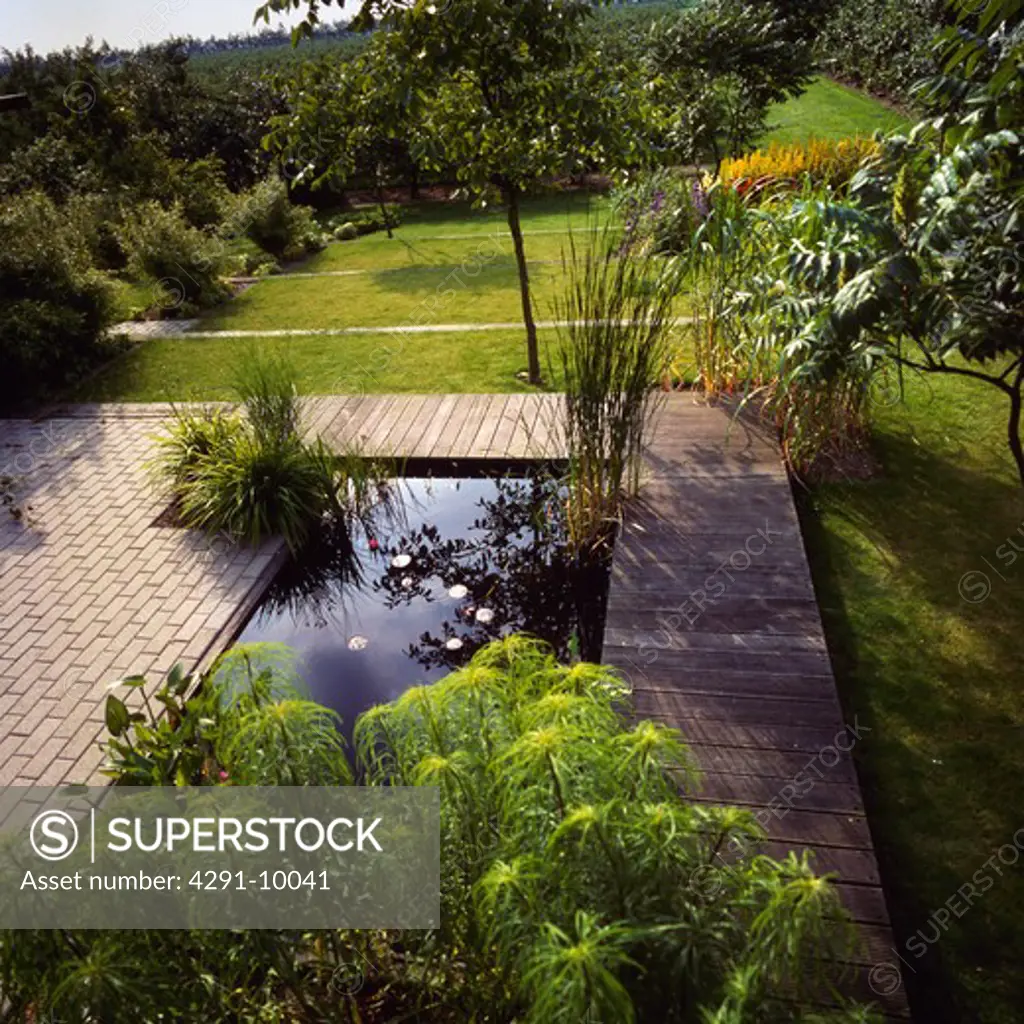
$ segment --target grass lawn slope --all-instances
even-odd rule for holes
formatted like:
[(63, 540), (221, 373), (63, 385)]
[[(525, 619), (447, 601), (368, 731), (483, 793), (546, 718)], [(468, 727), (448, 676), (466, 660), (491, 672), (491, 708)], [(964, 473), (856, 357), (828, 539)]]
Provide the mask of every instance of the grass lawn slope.
[[(1019, 1021), (1024, 998), (1024, 855), (1015, 866), (992, 859), (1024, 824), (1024, 553), (1008, 565), (1007, 537), (1024, 550), (1024, 496), (1005, 445), (1006, 403), (988, 387), (966, 379), (934, 379), (909, 383), (908, 404), (881, 413), (876, 446), (885, 471), (877, 480), (823, 487), (801, 503), (813, 570), (844, 705), (872, 730), (855, 749), (901, 956), (910, 964), (902, 968), (921, 1020), (930, 1024), (1008, 1024)], [(992, 592), (982, 601), (985, 578), (968, 573), (985, 573)]]

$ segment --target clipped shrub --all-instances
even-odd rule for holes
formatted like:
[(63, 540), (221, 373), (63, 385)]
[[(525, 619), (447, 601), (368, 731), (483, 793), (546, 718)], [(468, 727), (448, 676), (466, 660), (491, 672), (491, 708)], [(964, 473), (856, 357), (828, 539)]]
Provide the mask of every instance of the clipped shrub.
[(336, 229), (334, 233), (335, 238), (342, 241), (353, 240), (359, 237), (359, 231), (356, 225), (351, 222), (346, 222)]
[(347, 232), (350, 225), (358, 236), (369, 234), (398, 227), (403, 221), (404, 212), (401, 204), (385, 203), (382, 211), (380, 204), (373, 206), (366, 206), (350, 211), (334, 214), (325, 218), (324, 222), (335, 238), (342, 239), (341, 231), (346, 230), (345, 240), (351, 237)]
[(257, 184), (251, 189), (237, 196), (224, 228), (227, 237), (245, 236), (278, 259), (289, 261), (323, 248), (326, 241), (309, 208), (291, 203), (286, 185), (280, 179), (271, 178)]
[(860, 137), (839, 140), (813, 139), (803, 143), (787, 144), (773, 143), (764, 149), (759, 149), (740, 157), (723, 160), (720, 170), (720, 180), (735, 187), (741, 192), (770, 184), (789, 183), (800, 185), (809, 180), (813, 186), (825, 186), (835, 189), (845, 187), (863, 162), (881, 152), (879, 144), (871, 139)]
[(4, 367), (0, 383), (0, 407), (42, 396), (63, 385), (94, 363), (100, 354), (103, 335), (112, 318), (112, 296), (109, 284), (92, 266), (88, 243), (83, 231), (41, 192), (27, 192), (0, 203), (0, 294), (0, 363)]
[(127, 256), (127, 270), (137, 279), (152, 279), (158, 283), (165, 296), (162, 304), (167, 312), (185, 313), (220, 302), (230, 294), (230, 289), (222, 279), (226, 270), (226, 253), (222, 243), (208, 234), (189, 225), (179, 204), (167, 209), (155, 201), (142, 203), (127, 211), (119, 235)]

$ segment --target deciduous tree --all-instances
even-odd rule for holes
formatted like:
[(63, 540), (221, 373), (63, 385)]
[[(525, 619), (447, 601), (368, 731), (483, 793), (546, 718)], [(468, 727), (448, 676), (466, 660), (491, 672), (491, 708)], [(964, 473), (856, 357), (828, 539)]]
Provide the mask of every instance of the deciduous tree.
[[(361, 22), (378, 19), (384, 29), (371, 42), (373, 65), (387, 67), (387, 76), (376, 76), (368, 86), (388, 114), (389, 132), (399, 118), (416, 128), (410, 143), (416, 162), (427, 169), (454, 167), (461, 183), (478, 195), (497, 192), (504, 204), (516, 255), (528, 349), (529, 380), (540, 383), (541, 372), (520, 211), (522, 197), (551, 179), (599, 167), (606, 171), (642, 160), (646, 128), (638, 80), (627, 67), (605, 65), (600, 49), (580, 46), (579, 32), (593, 8), (580, 0), (451, 0), (439, 5), (418, 0), (411, 7), (371, 0), (360, 11)], [(258, 13), (307, 6), (306, 29), (316, 23), (321, 5), (317, 0), (271, 0)], [(318, 115), (311, 113), (293, 124), (296, 142)], [(338, 152), (339, 167), (352, 155)], [(329, 138), (331, 125), (322, 125)]]

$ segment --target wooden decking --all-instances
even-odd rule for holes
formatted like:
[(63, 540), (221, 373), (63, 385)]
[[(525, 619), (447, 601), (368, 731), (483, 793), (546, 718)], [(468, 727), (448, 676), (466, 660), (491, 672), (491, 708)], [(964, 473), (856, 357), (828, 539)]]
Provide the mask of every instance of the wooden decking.
[(632, 682), (637, 715), (665, 721), (682, 731), (705, 774), (696, 799), (751, 807), (767, 832), (766, 854), (783, 857), (788, 850), (811, 850), (816, 871), (834, 873), (842, 899), (856, 921), (863, 940), (851, 991), (864, 1000), (877, 1000), (896, 1020), (909, 1016), (902, 990), (884, 1000), (869, 988), (870, 967), (894, 960), (888, 916), (851, 752), (866, 729), (842, 716), (790, 485), (775, 438), (747, 424), (731, 423), (725, 411), (695, 404), (691, 398), (673, 395), (663, 408), (651, 433), (646, 480), (639, 499), (629, 512), (616, 545), (605, 635), (604, 660), (620, 669)]
[(365, 454), (407, 459), (494, 459), (511, 460), (565, 457), (565, 446), (558, 428), (559, 401), (555, 395), (395, 395), (333, 396), (316, 399), (309, 429), (340, 451), (355, 445)]

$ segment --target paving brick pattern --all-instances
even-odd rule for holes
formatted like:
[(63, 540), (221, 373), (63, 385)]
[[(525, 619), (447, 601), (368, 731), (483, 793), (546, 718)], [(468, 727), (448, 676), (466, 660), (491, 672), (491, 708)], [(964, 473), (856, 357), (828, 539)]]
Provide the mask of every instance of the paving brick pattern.
[(278, 541), (256, 550), (235, 547), (222, 538), (207, 539), (183, 530), (152, 525), (164, 506), (150, 487), (143, 464), (152, 452), (152, 438), (168, 408), (141, 406), (130, 412), (97, 408), (39, 422), (0, 421), (0, 477), (14, 477), (14, 498), (29, 520), (18, 522), (0, 505), (0, 785), (49, 785), (67, 781), (101, 781), (103, 706), (108, 684), (128, 674), (145, 674), (154, 688), (177, 661), (193, 668), (218, 651), (271, 576), (282, 553)]

